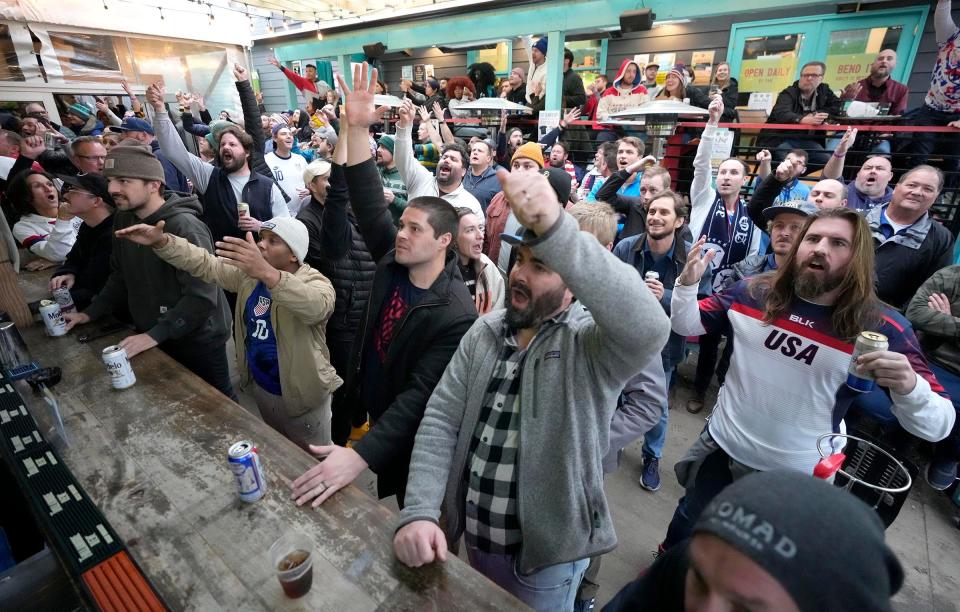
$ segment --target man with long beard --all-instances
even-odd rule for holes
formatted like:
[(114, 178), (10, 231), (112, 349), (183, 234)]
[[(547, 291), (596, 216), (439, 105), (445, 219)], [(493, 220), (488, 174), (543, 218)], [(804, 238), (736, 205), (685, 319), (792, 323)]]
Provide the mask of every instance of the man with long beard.
[(504, 234), (503, 239), (514, 243), (519, 255), (510, 273), (506, 308), (481, 317), (466, 334), (429, 401), (418, 431), (410, 465), (406, 502), (393, 546), (400, 561), (412, 567), (446, 559), (448, 542), (455, 543), (464, 532), (470, 565), (537, 610), (570, 610), (589, 559), (613, 549), (617, 541), (603, 489), (603, 453), (609, 445), (610, 422), (622, 387), (644, 363), (658, 354), (668, 335), (665, 313), (637, 274), (607, 251), (592, 235), (579, 231), (577, 222), (561, 208), (548, 179), (535, 173), (498, 173), (507, 199), (525, 231), (522, 237)]
[(711, 249), (702, 254), (703, 238), (693, 246), (671, 297), (671, 321), (673, 332), (690, 336), (724, 328), (735, 341), (730, 368), (707, 427), (675, 468), (680, 484), (685, 487), (662, 547), (666, 549), (690, 536), (692, 525), (711, 499), (734, 480), (750, 472), (786, 469), (811, 474), (820, 457), (816, 440), (824, 433), (844, 431), (843, 417), (856, 393), (845, 385), (854, 342), (862, 331), (876, 331), (888, 338), (889, 350), (864, 353), (852, 365), (859, 376), (874, 378), (877, 385), (889, 391), (894, 415), (907, 432), (934, 442), (948, 436), (956, 416), (953, 407), (929, 368), (907, 319), (878, 300), (874, 292), (874, 258), (871, 231), (864, 217), (848, 208), (829, 208), (809, 216), (787, 258), (778, 269), (740, 282), (725, 291), (695, 303), (698, 282), (715, 254)]

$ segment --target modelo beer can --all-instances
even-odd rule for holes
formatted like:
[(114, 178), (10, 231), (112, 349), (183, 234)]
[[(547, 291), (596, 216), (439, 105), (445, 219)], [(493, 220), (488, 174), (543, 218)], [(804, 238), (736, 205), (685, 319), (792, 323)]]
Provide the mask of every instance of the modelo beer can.
[(864, 331), (859, 334), (856, 340), (848, 371), (846, 383), (849, 388), (855, 391), (864, 393), (872, 391), (875, 385), (874, 378), (871, 374), (867, 373), (862, 374), (856, 371), (857, 359), (865, 354), (877, 351), (884, 351), (888, 349), (888, 340), (886, 336), (876, 332)]
[(59, 305), (62, 312), (72, 312), (76, 310), (74, 302), (70, 291), (67, 287), (61, 286), (54, 290), (52, 293), (53, 298)]
[(660, 276), (658, 272), (654, 271), (649, 271), (644, 274), (644, 279), (647, 280), (659, 280)]
[(228, 450), (228, 463), (235, 477), (239, 491), (240, 500), (247, 502), (255, 502), (262, 498), (266, 491), (266, 482), (263, 476), (263, 472), (257, 449), (253, 442), (244, 440), (233, 444)]
[(50, 300), (41, 300), (39, 311), (43, 319), (48, 335), (56, 337), (62, 336), (67, 333), (65, 320), (60, 306), (57, 302)]
[(135, 384), (136, 378), (130, 362), (124, 349), (116, 344), (103, 349), (102, 354), (103, 361), (111, 378), (112, 387), (116, 389), (125, 389)]

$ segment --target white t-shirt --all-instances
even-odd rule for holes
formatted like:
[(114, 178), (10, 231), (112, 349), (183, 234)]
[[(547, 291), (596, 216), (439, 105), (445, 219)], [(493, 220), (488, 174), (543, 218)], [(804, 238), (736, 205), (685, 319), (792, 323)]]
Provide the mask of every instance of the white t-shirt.
[(290, 199), (287, 204), (291, 215), (295, 216), (298, 212), (301, 199), (298, 191), (306, 188), (303, 179), (303, 174), (307, 166), (307, 161), (300, 155), (292, 152), (287, 159), (279, 157), (274, 150), (264, 156), (265, 162), (271, 170), (277, 183)]

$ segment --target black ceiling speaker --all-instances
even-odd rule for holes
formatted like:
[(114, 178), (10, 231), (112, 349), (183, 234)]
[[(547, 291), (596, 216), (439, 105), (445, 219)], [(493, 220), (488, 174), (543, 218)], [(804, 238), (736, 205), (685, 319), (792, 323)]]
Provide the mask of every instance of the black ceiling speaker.
[(656, 15), (648, 8), (623, 12), (619, 17), (620, 25), (620, 31), (623, 33), (637, 32), (650, 30), (656, 17)]
[(388, 48), (381, 42), (377, 42), (371, 44), (363, 45), (363, 51), (366, 56), (374, 59), (382, 57)]

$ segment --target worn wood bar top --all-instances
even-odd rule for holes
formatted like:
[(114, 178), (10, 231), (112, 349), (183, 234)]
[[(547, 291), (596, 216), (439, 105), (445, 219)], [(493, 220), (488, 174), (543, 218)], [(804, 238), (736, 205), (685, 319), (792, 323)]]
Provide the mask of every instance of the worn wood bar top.
[[(132, 360), (138, 383), (126, 390), (113, 390), (100, 357), (102, 349), (122, 339), (121, 333), (85, 344), (76, 341), (76, 330), (61, 338), (47, 338), (40, 323), (22, 331), (35, 362), (63, 368), (63, 379), (55, 388), (70, 444), (56, 445), (67, 465), (118, 533), (166, 603), (172, 610), (411, 610), (519, 610), (525, 606), (457, 558), (419, 569), (406, 568), (391, 552), (396, 515), (354, 486), (341, 490), (316, 511), (298, 507), (289, 499), (289, 483), (315, 463), (313, 458), (155, 348)], [(315, 551), (313, 588), (305, 597), (295, 600), (285, 598), (268, 557), (270, 543), (288, 531), (302, 531), (313, 540)], [(241, 501), (225, 457), (229, 445), (244, 438), (254, 441), (259, 448), (268, 487), (265, 497), (252, 505)], [(42, 401), (22, 380), (17, 386), (48, 439), (51, 420)], [(20, 284), (29, 301), (45, 297), (49, 273), (22, 273)]]

